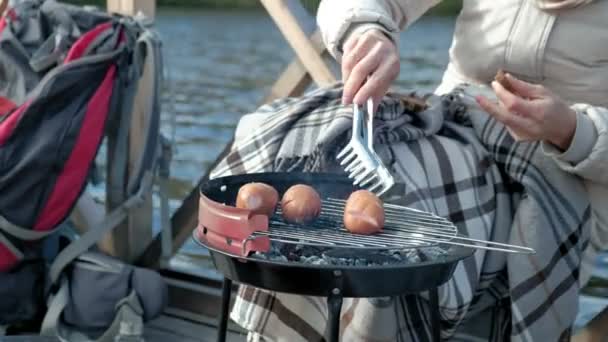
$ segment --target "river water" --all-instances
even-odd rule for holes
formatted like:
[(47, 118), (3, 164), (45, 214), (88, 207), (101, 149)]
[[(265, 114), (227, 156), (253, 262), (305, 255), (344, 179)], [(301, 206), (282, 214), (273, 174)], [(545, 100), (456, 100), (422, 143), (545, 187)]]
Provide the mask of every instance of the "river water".
[[(169, 88), (163, 93), (163, 133), (175, 138), (174, 159), (171, 168), (172, 181), (171, 206), (174, 210), (183, 198), (203, 175), (232, 136), (237, 122), (242, 115), (255, 110), (259, 105), (280, 73), (293, 58), (294, 54), (270, 18), (263, 12), (176, 10), (161, 9), (157, 16), (156, 26), (164, 41), (164, 53)], [(438, 85), (444, 68), (448, 60), (448, 50), (454, 28), (454, 18), (423, 18), (401, 35), (400, 48), (402, 69), (396, 85), (403, 87), (431, 90)], [(189, 241), (171, 263), (175, 267), (197, 273), (209, 271), (197, 269), (192, 262), (199, 255), (204, 258), (200, 248)], [(585, 320), (607, 303), (597, 298), (585, 298), (582, 307), (581, 321)], [(159, 229), (156, 219), (155, 230)]]

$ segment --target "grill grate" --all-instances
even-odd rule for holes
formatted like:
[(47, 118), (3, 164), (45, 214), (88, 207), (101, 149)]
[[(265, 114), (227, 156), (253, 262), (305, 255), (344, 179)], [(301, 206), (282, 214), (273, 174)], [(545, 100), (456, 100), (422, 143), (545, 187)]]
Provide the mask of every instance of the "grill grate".
[(321, 214), (315, 222), (304, 227), (299, 225), (288, 223), (282, 219), (282, 212), (279, 204), (276, 214), (270, 219), (268, 231), (254, 231), (245, 241), (242, 248), (245, 250), (247, 243), (261, 237), (267, 237), (272, 241), (321, 247), (345, 248), (354, 249), (407, 249), (427, 247), (441, 245), (454, 245), (515, 253), (534, 253), (533, 249), (501, 243), (466, 238), (458, 235), (457, 227), (446, 219), (430, 213), (392, 204), (384, 204), (385, 214), (385, 225), (381, 233), (370, 235), (358, 235), (349, 233), (343, 225), (343, 214), (346, 201), (332, 198), (323, 200)]

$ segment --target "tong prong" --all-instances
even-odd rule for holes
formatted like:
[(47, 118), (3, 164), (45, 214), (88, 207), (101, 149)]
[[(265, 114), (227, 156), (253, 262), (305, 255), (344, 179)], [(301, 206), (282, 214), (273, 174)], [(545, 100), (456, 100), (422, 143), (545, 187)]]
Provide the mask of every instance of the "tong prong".
[(348, 153), (353, 151), (353, 148), (352, 143), (348, 143), (337, 155), (336, 158), (339, 160), (346, 156)]
[(365, 171), (367, 172), (362, 173), (355, 177), (354, 181), (354, 185), (364, 186), (362, 183), (365, 179), (366, 183), (367, 183), (377, 177), (373, 170), (368, 170)]
[(357, 154), (356, 156), (356, 154), (353, 149), (353, 151), (340, 161), (340, 165), (343, 166), (347, 165), (347, 166), (356, 161)]
[(362, 187), (365, 187), (369, 185), (373, 181), (378, 179), (377, 175), (372, 175), (371, 177), (367, 177), (359, 180), (357, 180), (356, 185), (358, 185)]
[(340, 165), (343, 167), (349, 178), (353, 180), (353, 185), (367, 188), (379, 196), (392, 187), (394, 183), (394, 179), (374, 150), (373, 143), (373, 123), (374, 117), (373, 112), (374, 106), (373, 101), (370, 97), (367, 102), (367, 108), (363, 112), (355, 103), (353, 111), (353, 124), (351, 141), (337, 155), (337, 159)]

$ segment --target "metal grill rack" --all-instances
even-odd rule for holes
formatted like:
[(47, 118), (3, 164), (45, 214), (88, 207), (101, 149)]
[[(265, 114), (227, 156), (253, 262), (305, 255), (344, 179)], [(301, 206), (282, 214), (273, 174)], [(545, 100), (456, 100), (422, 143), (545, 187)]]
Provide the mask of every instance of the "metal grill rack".
[(430, 213), (406, 207), (384, 203), (385, 215), (385, 226), (380, 233), (369, 235), (352, 234), (343, 226), (343, 214), (346, 201), (341, 199), (327, 198), (322, 203), (322, 209), (319, 217), (314, 223), (304, 226), (285, 222), (282, 218), (282, 212), (279, 204), (275, 215), (269, 220), (269, 231), (255, 231), (246, 239), (242, 249), (245, 250), (247, 243), (261, 237), (267, 237), (272, 241), (321, 247), (360, 249), (406, 249), (426, 247), (441, 245), (452, 245), (505, 252), (531, 254), (535, 253), (533, 249), (519, 246), (489, 241), (468, 238), (458, 235), (457, 227), (446, 219)]

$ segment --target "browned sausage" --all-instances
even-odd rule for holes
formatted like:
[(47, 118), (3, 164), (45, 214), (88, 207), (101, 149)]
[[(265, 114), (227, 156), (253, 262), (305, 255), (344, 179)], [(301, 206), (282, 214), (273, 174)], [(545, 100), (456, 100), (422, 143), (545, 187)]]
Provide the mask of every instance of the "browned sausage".
[(250, 210), (255, 214), (271, 216), (273, 215), (279, 198), (278, 192), (271, 186), (263, 183), (251, 183), (241, 186), (237, 195), (236, 207)]
[(372, 193), (366, 190), (359, 190), (350, 195), (346, 203), (344, 213), (344, 227), (352, 233), (361, 234), (372, 234), (381, 231), (385, 223), (385, 215), (383, 205), (380, 199)]
[(319, 215), (321, 210), (321, 200), (319, 195), (315, 189), (307, 185), (299, 184), (291, 187), (286, 191), (282, 198), (281, 204), (283, 217), (287, 222), (303, 224), (301, 223), (310, 223), (316, 219)]
[(508, 80), (505, 73), (502, 69), (499, 69), (495, 77), (495, 80), (502, 85), (505, 89), (511, 93), (515, 93), (515, 92)]

